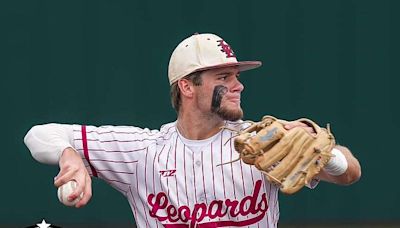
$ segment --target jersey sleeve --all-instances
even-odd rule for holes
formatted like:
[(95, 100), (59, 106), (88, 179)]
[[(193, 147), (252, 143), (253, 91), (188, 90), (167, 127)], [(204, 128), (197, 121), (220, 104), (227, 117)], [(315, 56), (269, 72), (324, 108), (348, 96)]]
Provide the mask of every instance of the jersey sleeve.
[(103, 126), (99, 127), (82, 125), (73, 125), (73, 143), (75, 148), (82, 156), (90, 175), (104, 180), (121, 192), (126, 194), (127, 188), (131, 185), (132, 177), (135, 173), (137, 164), (143, 160), (149, 146), (156, 143), (159, 136), (159, 130), (142, 129), (137, 127), (123, 126)]
[(50, 124), (36, 125), (29, 130), (24, 138), (24, 142), (30, 151), (33, 158), (38, 161), (42, 163), (49, 164), (53, 165), (58, 164), (60, 157), (62, 153), (65, 148), (72, 147), (73, 141), (73, 129), (72, 125), (52, 123)]

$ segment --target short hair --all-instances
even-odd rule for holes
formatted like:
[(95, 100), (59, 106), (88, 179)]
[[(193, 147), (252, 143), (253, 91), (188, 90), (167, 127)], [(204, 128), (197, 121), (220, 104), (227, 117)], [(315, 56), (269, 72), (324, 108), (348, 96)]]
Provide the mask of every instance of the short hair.
[[(181, 104), (181, 100), (180, 89), (178, 85), (178, 80), (171, 85), (170, 90), (171, 100), (172, 106), (175, 110), (178, 114), (180, 109)], [(202, 84), (202, 79), (201, 74), (202, 76), (202, 71), (198, 71), (193, 73), (192, 73), (184, 77), (183, 79), (186, 79), (192, 81), (195, 86), (201, 86)]]

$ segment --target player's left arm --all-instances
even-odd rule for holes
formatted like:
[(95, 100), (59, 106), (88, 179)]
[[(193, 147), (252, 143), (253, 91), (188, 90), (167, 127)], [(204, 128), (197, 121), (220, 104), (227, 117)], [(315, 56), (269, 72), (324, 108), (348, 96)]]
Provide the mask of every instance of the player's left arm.
[(356, 182), (360, 179), (361, 175), (361, 167), (359, 162), (353, 155), (349, 149), (343, 146), (335, 145), (335, 149), (339, 150), (344, 156), (340, 157), (348, 162), (347, 163), (347, 167), (343, 173), (339, 175), (334, 175), (330, 173), (327, 169), (323, 168), (317, 177), (318, 179), (329, 182), (341, 185), (348, 185), (352, 184)]

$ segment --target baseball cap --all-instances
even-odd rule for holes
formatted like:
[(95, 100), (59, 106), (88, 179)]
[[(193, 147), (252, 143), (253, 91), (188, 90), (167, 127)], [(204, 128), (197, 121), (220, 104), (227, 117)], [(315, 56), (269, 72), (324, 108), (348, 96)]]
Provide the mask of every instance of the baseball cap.
[(184, 40), (176, 47), (171, 56), (169, 64), (168, 74), (170, 85), (182, 78), (192, 73), (199, 71), (224, 67), (237, 66), (240, 72), (260, 67), (262, 63), (259, 61), (238, 61), (235, 54), (229, 44), (220, 37), (214, 34), (194, 34)]

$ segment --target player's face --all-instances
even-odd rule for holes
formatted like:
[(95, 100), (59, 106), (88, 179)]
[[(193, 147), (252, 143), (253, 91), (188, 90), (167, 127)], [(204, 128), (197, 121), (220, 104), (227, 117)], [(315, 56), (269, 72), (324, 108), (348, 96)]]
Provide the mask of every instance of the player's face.
[(229, 120), (234, 121), (243, 118), (243, 112), (240, 105), (241, 99), (241, 93), (244, 88), (243, 84), (239, 82), (239, 71), (234, 67), (225, 67), (227, 68), (222, 68), (210, 70), (203, 72), (202, 79), (202, 84), (199, 88), (198, 98), (199, 106), (202, 107), (208, 108), (208, 111), (217, 115), (225, 120)]

